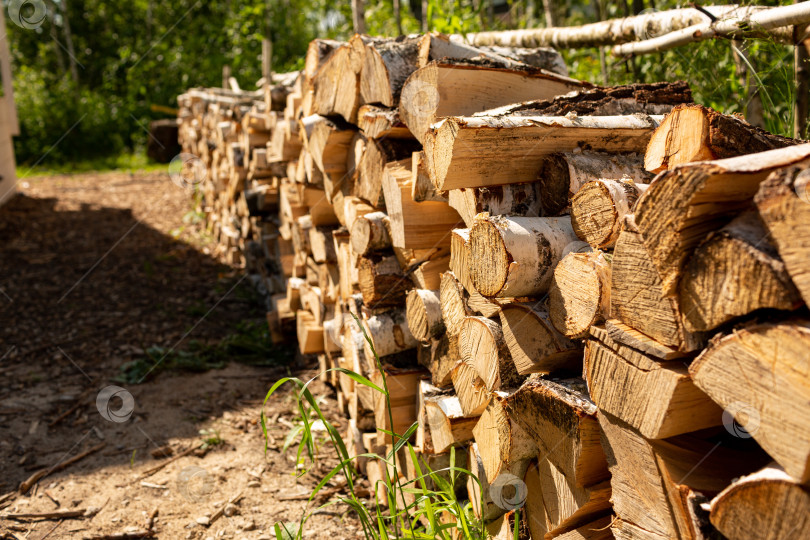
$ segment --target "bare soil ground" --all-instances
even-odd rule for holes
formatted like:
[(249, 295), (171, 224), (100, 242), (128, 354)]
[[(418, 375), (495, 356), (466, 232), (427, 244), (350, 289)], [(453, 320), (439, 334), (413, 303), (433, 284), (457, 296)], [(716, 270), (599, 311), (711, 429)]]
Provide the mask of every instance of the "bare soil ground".
[[(295, 370), (286, 364), (295, 356), (293, 351), (275, 350), (262, 365), (225, 362), (226, 367), (195, 373), (162, 368), (194, 345), (200, 351), (244, 330), (246, 321), (260, 327), (265, 311), (241, 273), (210, 257), (213, 246), (190, 213), (190, 194), (171, 183), (163, 173), (111, 174), (34, 178), (21, 185), (20, 194), (0, 209), (0, 534), (4, 538), (127, 538), (122, 533), (144, 532), (154, 511), (153, 538), (274, 538), (273, 523), (298, 521), (317, 477), (337, 463), (326, 450), (313, 477), (295, 478), (295, 449), (281, 453), (284, 438), (297, 420), (290, 388), (280, 391), (264, 408), (269, 419), (270, 448), (266, 455), (259, 419), (264, 394), (277, 379)], [(359, 524), (338, 505), (332, 512), (319, 512), (308, 522), (306, 538), (357, 538)], [(318, 383), (314, 389), (325, 396), (324, 410), (341, 425), (332, 391)], [(22, 495), (20, 485), (39, 472), (49, 472)], [(107, 400), (100, 391), (110, 385), (122, 388)], [(169, 447), (173, 456), (153, 458), (153, 450)], [(49, 520), (21, 515), (55, 513)], [(300, 371), (299, 377), (313, 376), (314, 372)]]

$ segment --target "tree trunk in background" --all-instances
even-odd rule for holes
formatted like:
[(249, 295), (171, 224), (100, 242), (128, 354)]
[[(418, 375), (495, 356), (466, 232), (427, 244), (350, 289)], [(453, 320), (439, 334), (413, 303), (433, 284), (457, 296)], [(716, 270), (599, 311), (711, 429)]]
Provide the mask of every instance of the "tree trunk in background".
[(352, 0), (353, 29), (357, 33), (364, 34), (366, 30), (365, 23), (365, 0)]
[(67, 0), (63, 0), (61, 3), (61, 8), (64, 24), (64, 28), (67, 50), (69, 58), (71, 76), (74, 82), (78, 87), (79, 79), (77, 65), (70, 27), (68, 12), (68, 4)]
[(422, 8), (421, 19), (421, 28), (423, 33), (429, 32), (429, 25), (430, 27), (428, 12), (428, 0), (422, 0), (421, 4)]
[(557, 19), (556, 14), (554, 8), (554, 0), (543, 0), (543, 4), (546, 26), (550, 28), (557, 26)]
[(57, 46), (54, 48), (56, 59), (61, 74), (66, 70), (63, 54), (59, 40), (57, 31), (57, 27), (55, 23), (57, 11), (58, 8), (52, 0), (49, 4), (50, 18), (51, 22), (50, 27), (50, 34), (52, 39)]
[(794, 59), (796, 98), (794, 109), (794, 137), (803, 139), (807, 136), (808, 102), (810, 99), (810, 26), (798, 27), (794, 29), (796, 39), (794, 49)]
[(401, 10), (401, 4), (400, 0), (393, 0), (393, 8), (395, 20), (397, 35), (403, 35), (402, 23)]
[(735, 71), (740, 80), (741, 85), (745, 88), (745, 107), (744, 111), (746, 120), (751, 124), (761, 128), (765, 128), (762, 103), (759, 93), (759, 89), (755, 75), (751, 69), (753, 65), (750, 58), (747, 53), (747, 44), (741, 40), (732, 40), (732, 51), (735, 64)]

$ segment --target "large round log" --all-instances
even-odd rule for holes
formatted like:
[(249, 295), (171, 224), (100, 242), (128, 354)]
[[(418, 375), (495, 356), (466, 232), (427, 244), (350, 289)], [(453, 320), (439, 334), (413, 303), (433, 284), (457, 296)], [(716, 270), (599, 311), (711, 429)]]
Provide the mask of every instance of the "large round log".
[(649, 184), (637, 184), (630, 180), (599, 179), (589, 182), (582, 186), (572, 199), (571, 204), (571, 219), (573, 228), (578, 237), (596, 249), (603, 249), (613, 247), (618, 239), (622, 221), (625, 216), (632, 213), (632, 209), (641, 193), (647, 188)]

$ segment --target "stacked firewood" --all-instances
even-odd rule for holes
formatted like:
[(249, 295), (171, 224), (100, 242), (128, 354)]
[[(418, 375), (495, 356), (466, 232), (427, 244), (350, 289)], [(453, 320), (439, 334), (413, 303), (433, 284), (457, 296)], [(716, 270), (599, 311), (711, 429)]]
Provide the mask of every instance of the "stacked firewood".
[[(567, 78), (558, 54), (544, 50), (472, 48), (434, 35), (385, 39), (355, 35), (348, 43), (318, 40), (310, 45), (305, 68), (285, 100), (283, 135), (269, 136), (266, 167), (283, 169), (266, 190), (278, 198), (278, 237), (292, 242), (279, 256), (287, 290), (273, 297), (270, 326), (279, 341), (296, 335), (301, 353), (316, 355), (350, 419), (346, 439), (355, 454), (389, 452), (392, 432), (403, 434), (417, 422), (412, 441), (423, 463), (436, 471), (448, 466), (451, 448), (478, 478), (461, 487), (494, 536), (509, 538), (519, 515), (521, 535), (534, 538), (709, 538), (802, 538), (810, 534), (810, 366), (805, 347), (810, 344), (810, 145), (770, 134), (737, 119), (694, 104), (686, 83), (663, 83), (603, 88)], [(355, 371), (389, 390), (391, 415), (382, 396), (332, 367)], [(381, 462), (359, 460), (373, 486), (381, 491)], [(209, 199), (232, 205), (237, 192), (221, 182)], [(401, 472), (413, 480), (415, 466)]]

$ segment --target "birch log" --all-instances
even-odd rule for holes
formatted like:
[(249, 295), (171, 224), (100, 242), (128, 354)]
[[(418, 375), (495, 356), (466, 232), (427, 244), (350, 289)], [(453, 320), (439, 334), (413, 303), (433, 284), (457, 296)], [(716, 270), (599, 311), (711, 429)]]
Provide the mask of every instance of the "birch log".
[(599, 251), (587, 253), (570, 253), (563, 258), (555, 269), (548, 301), (550, 321), (559, 332), (570, 339), (582, 338), (588, 335), (590, 327), (603, 321), (610, 316), (611, 265), (603, 254)]
[(383, 313), (374, 315), (364, 320), (363, 324), (370, 341), (364, 342), (364, 350), (368, 358), (374, 358), (374, 352), (381, 358), (417, 347), (417, 341), (411, 333), (407, 321), (405, 311), (401, 309), (393, 309)]
[(637, 184), (631, 180), (621, 180), (601, 179), (585, 183), (574, 196), (571, 201), (571, 219), (574, 230), (578, 237), (596, 249), (605, 249), (614, 247), (619, 235), (623, 219), (630, 214), (638, 198), (647, 188), (648, 184)]
[(360, 97), (364, 103), (378, 104), (388, 107), (395, 107), (398, 103), (403, 84), (410, 74), (418, 68), (419, 45), (420, 37), (405, 37), (401, 39), (386, 40), (366, 46), (365, 50), (363, 67), (360, 73)]
[(506, 412), (506, 400), (509, 395), (505, 392), (495, 392), (486, 409), (473, 429), (475, 439), (487, 478), (496, 479), (503, 474), (512, 474), (519, 478), (523, 477), (531, 459), (537, 455), (538, 449), (531, 437)]
[(352, 226), (351, 233), (351, 246), (355, 253), (359, 255), (365, 255), (372, 252), (386, 250), (392, 248), (389, 230), (388, 216), (382, 212), (372, 212), (356, 218)]
[(408, 325), (415, 339), (424, 343), (440, 336), (445, 330), (444, 322), (442, 316), (440, 296), (438, 290), (414, 289), (408, 292), (406, 300), (406, 310)]
[(459, 349), (462, 360), (474, 369), (485, 385), (488, 391), (518, 387), (521, 380), (512, 361), (500, 326), (497, 322), (481, 317), (472, 316), (464, 319), (459, 336)]
[(554, 268), (564, 255), (565, 248), (578, 241), (571, 226), (570, 218), (566, 216), (555, 218), (532, 218), (489, 216), (483, 215), (470, 230), (470, 275), (475, 288), (486, 297), (528, 297), (545, 293), (550, 285)]
[(538, 183), (529, 183), (525, 184), (513, 184), (480, 188), (471, 188), (448, 191), (448, 201), (450, 206), (457, 211), (467, 227), (471, 227), (477, 214), (484, 212), (494, 215), (502, 215), (524, 217), (539, 217), (541, 213), (541, 206), (542, 192)]
[(426, 420), (431, 436), (434, 453), (443, 453), (448, 451), (453, 447), (463, 445), (473, 439), (473, 429), (477, 422), (479, 417), (467, 417), (463, 414), (457, 395), (439, 395), (425, 399), (425, 408)]
[(451, 374), (453, 386), (459, 399), (459, 403), (465, 416), (469, 417), (480, 416), (483, 412), (490, 398), (490, 393), (487, 389), (485, 384), (474, 368), (462, 360), (454, 368)]

